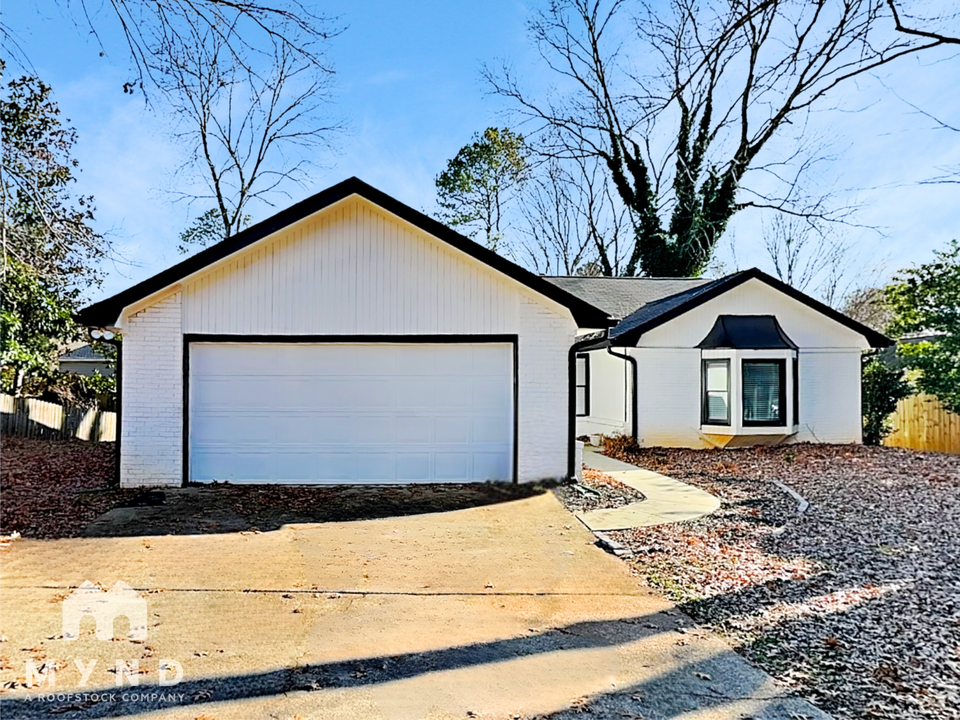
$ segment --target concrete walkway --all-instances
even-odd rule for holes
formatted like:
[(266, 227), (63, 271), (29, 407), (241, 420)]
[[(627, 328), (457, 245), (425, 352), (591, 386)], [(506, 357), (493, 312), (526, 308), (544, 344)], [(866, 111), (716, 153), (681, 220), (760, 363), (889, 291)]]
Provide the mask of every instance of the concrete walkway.
[(611, 531), (692, 520), (714, 512), (720, 505), (719, 499), (704, 491), (669, 477), (605, 456), (585, 448), (583, 461), (587, 467), (604, 473), (642, 493), (646, 500), (618, 508), (597, 510), (576, 515), (592, 531)]

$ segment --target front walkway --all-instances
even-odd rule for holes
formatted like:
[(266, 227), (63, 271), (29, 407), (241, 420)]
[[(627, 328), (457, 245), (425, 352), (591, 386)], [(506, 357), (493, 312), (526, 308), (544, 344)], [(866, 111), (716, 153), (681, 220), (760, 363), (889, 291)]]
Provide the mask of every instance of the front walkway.
[(585, 448), (583, 462), (587, 467), (603, 473), (641, 492), (646, 497), (644, 501), (617, 508), (597, 510), (576, 515), (592, 531), (611, 531), (692, 520), (714, 512), (720, 505), (719, 499), (704, 491), (687, 484), (652, 471), (646, 470), (606, 456)]

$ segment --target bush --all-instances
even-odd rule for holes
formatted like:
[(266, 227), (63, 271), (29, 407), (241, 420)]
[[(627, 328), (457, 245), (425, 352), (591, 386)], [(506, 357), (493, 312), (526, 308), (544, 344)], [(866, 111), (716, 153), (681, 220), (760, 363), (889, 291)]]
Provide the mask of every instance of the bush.
[(604, 436), (603, 441), (604, 453), (610, 455), (622, 454), (635, 452), (639, 450), (639, 446), (632, 436), (623, 434), (618, 434), (613, 436)]
[(882, 441), (891, 431), (890, 415), (895, 411), (898, 401), (912, 394), (910, 384), (904, 380), (902, 370), (890, 368), (874, 356), (863, 367), (862, 382), (863, 443), (869, 445), (880, 445)]

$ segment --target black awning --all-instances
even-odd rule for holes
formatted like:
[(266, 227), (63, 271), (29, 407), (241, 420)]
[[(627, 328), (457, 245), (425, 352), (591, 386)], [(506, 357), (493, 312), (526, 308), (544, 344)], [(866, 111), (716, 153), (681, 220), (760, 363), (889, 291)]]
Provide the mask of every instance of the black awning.
[(697, 346), (702, 349), (722, 348), (743, 349), (797, 349), (796, 345), (785, 333), (774, 316), (770, 315), (719, 315), (711, 331)]

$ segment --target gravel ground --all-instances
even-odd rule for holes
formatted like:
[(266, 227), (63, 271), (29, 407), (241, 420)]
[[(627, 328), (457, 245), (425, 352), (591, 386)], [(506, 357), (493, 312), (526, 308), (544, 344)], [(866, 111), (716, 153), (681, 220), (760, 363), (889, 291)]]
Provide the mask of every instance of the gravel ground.
[(602, 508), (614, 508), (641, 501), (645, 499), (643, 494), (605, 474), (591, 469), (583, 468), (583, 483), (566, 483), (558, 486), (553, 490), (562, 503), (572, 512), (587, 512)]
[[(836, 717), (887, 720), (960, 718), (960, 457), (887, 448), (801, 445), (789, 447), (718, 451), (649, 449), (616, 453), (615, 457), (688, 482), (721, 497), (722, 507), (713, 515), (690, 523), (609, 533), (634, 552), (632, 567), (637, 576), (672, 596), (692, 618), (726, 636), (744, 656)], [(774, 484), (777, 479), (809, 501), (809, 509), (798, 515), (798, 502)]]

